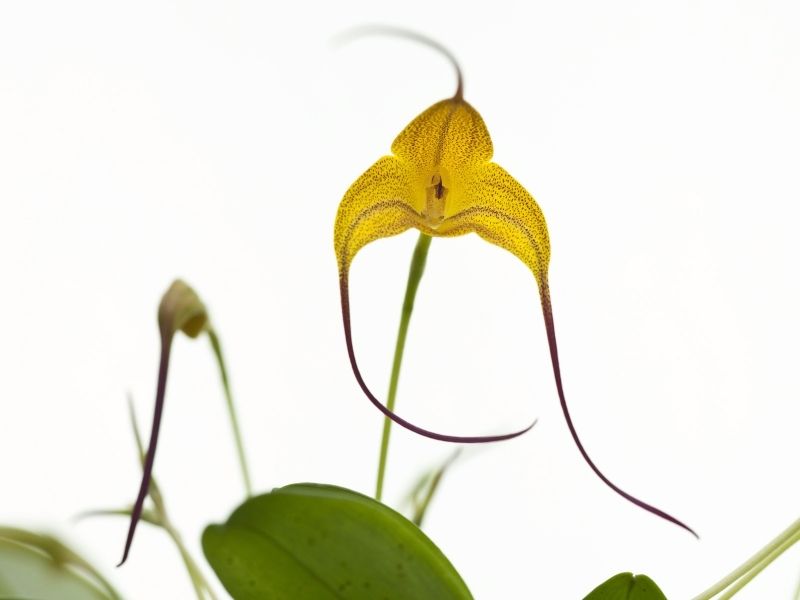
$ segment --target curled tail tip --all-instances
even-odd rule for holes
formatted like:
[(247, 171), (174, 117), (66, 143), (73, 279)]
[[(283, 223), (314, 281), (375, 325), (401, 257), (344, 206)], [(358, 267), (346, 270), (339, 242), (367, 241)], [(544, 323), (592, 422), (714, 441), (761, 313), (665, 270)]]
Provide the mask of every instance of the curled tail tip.
[(686, 531), (690, 533), (698, 540), (700, 540), (699, 535), (691, 528), (682, 522), (670, 516), (667, 520), (668, 520)]
[(507, 434), (484, 436), (457, 436), (442, 434), (423, 429), (403, 419), (394, 413), (390, 411), (371, 397), (374, 404), (380, 408), (384, 415), (393, 421), (398, 425), (412, 432), (427, 438), (449, 443), (472, 444), (492, 443), (510, 440), (521, 436), (531, 430), (538, 421), (538, 419), (534, 421), (531, 425), (521, 430)]
[(138, 521), (138, 517), (132, 516), (132, 520), (127, 537), (122, 559), (119, 564), (116, 564), (117, 568), (121, 567), (126, 561), (129, 555), (130, 550), (132, 545), (133, 538)]
[(690, 533), (698, 540), (700, 540), (700, 537), (694, 530), (683, 523), (682, 522), (678, 522), (679, 526), (681, 527)]
[[(624, 493), (623, 492), (622, 496), (648, 512), (669, 522), (674, 524), (692, 534), (696, 539), (700, 539), (699, 535), (691, 528), (686, 524), (665, 512)], [(611, 486), (613, 490), (619, 492), (619, 490), (615, 486)]]
[(130, 549), (132, 542), (132, 531), (131, 531), (124, 550), (123, 556), (119, 564), (116, 565), (117, 568), (121, 567), (126, 561), (128, 557)]
[(539, 422), (537, 417), (530, 425), (523, 429), (514, 433), (508, 435), (511, 436), (505, 439), (511, 439), (519, 437), (528, 432)]
[[(521, 436), (528, 432), (538, 423), (538, 417), (530, 425), (523, 429), (516, 432), (511, 433), (498, 436), (488, 436), (484, 439), (488, 442), (493, 442), (510, 440)], [(478, 438), (479, 440), (482, 438)]]

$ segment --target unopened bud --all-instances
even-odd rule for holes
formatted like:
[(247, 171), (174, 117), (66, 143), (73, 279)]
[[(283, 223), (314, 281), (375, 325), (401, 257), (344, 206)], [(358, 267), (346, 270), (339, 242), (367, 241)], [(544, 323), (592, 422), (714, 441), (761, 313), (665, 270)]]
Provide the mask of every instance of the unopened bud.
[(163, 336), (171, 336), (178, 331), (182, 331), (191, 338), (195, 338), (207, 328), (209, 320), (206, 307), (192, 288), (181, 280), (177, 279), (172, 284), (163, 297), (159, 306), (158, 317), (159, 328)]

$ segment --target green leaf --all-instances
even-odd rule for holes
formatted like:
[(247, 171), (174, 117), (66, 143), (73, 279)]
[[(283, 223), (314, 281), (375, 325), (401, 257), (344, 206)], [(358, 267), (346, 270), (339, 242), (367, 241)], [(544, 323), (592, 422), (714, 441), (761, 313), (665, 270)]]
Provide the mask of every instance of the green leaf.
[(617, 574), (600, 585), (584, 598), (584, 600), (666, 600), (665, 596), (656, 584), (648, 577), (644, 575), (634, 575), (630, 572)]
[(40, 600), (108, 600), (111, 596), (84, 576), (65, 564), (57, 562), (52, 556), (32, 546), (0, 537), (0, 599), (9, 598), (22, 598)]
[(444, 555), (419, 528), (397, 512), (364, 495), (340, 487), (312, 484), (294, 484), (248, 500), (234, 511), (226, 524), (207, 526), (202, 540), (205, 556), (228, 592), (236, 600), (294, 600), (367, 599), (396, 600), (412, 598), (416, 600), (471, 600), (472, 596), (462, 579)]

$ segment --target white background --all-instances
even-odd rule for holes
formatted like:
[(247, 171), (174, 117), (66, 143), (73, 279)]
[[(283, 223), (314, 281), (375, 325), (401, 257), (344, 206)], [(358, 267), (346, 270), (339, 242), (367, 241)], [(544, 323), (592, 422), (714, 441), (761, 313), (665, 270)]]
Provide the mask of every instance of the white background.
[[(144, 431), (150, 428), (158, 363), (157, 303), (174, 277), (184, 277), (207, 303), (225, 349), (256, 489), (263, 491), (297, 481), (329, 482), (372, 494), (382, 418), (361, 393), (349, 369), (342, 331), (332, 231), (337, 204), (352, 181), (384, 153), (409, 120), (456, 88), (451, 65), (431, 50), (400, 39), (367, 38), (336, 49), (331, 38), (356, 24), (381, 23), (410, 27), (447, 45), (463, 64), (466, 98), (485, 117), (500, 163), (536, 197), (547, 217), (553, 249), (550, 277), (566, 394), (588, 453), (613, 482), (695, 527), (702, 540), (629, 504), (598, 481), (573, 446), (558, 405), (533, 276), (516, 258), (474, 237), (434, 241), (412, 321), (397, 410), (420, 426), (451, 434), (474, 435), (513, 430), (539, 417), (539, 425), (521, 439), (465, 454), (446, 477), (427, 518), (426, 531), (459, 569), (476, 598), (580, 598), (609, 576), (625, 570), (650, 574), (671, 599), (690, 598), (723, 577), (800, 515), (800, 317), (798, 202), (800, 198), (800, 3), (483, 2), (408, 2), (378, 3), (2, 3), (0, 18), (0, 522), (58, 533), (100, 567), (128, 598), (191, 598), (193, 593), (176, 551), (162, 532), (140, 525), (128, 564), (117, 570), (127, 527), (125, 520), (69, 521), (79, 511), (132, 503), (140, 478), (124, 397), (132, 393)], [(208, 342), (177, 336), (155, 471), (174, 521), (205, 568), (198, 541), (205, 524), (224, 520), (244, 496), (216, 367)], [(415, 231), (363, 249), (352, 267), (354, 335), (365, 378), (384, 397)], [(448, 455), (452, 448), (394, 428), (385, 500), (396, 507), (418, 475)], [(800, 576), (800, 549), (794, 548), (755, 580), (740, 598), (791, 598)]]

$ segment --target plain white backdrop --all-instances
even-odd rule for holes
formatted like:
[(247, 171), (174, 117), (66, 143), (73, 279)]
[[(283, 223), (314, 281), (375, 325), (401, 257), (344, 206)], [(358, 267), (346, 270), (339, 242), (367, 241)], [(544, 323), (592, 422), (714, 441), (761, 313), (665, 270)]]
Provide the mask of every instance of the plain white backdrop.
[[(136, 496), (140, 474), (124, 398), (133, 395), (142, 429), (150, 433), (158, 360), (157, 302), (174, 277), (184, 277), (206, 301), (223, 344), (257, 490), (308, 480), (373, 493), (382, 418), (362, 395), (350, 371), (343, 338), (332, 236), (334, 214), (346, 187), (379, 157), (413, 116), (454, 92), (455, 77), (447, 61), (429, 49), (398, 39), (367, 38), (337, 49), (330, 40), (348, 28), (373, 22), (412, 28), (447, 45), (463, 65), (466, 98), (482, 115), (493, 137), (496, 159), (536, 197), (547, 217), (553, 250), (550, 277), (565, 387), (577, 429), (595, 462), (620, 487), (689, 523), (701, 540), (637, 508), (607, 489), (581, 460), (560, 414), (533, 275), (514, 257), (474, 237), (434, 241), (412, 320), (397, 412), (423, 427), (464, 436), (509, 431), (540, 418), (534, 430), (518, 440), (466, 453), (447, 475), (427, 517), (426, 530), (459, 570), (477, 598), (578, 598), (621, 570), (653, 576), (670, 599), (690, 598), (723, 577), (800, 515), (800, 356), (798, 203), (800, 195), (800, 5), (796, 2), (406, 2), (216, 3), (212, 2), (2, 3), (0, 19), (0, 523), (58, 533), (101, 568), (128, 598), (191, 598), (193, 593), (177, 552), (163, 533), (141, 524), (127, 565), (117, 570), (128, 522), (111, 519), (71, 522), (84, 509), (128, 506)], [(155, 471), (173, 519), (205, 568), (198, 539), (205, 525), (224, 520), (244, 495), (218, 375), (208, 341), (177, 338)], [(355, 343), (368, 384), (384, 397), (415, 231), (366, 247), (351, 270)], [(394, 428), (384, 498), (396, 508), (418, 475), (448, 455), (452, 448)], [(800, 551), (795, 547), (739, 594), (742, 599), (791, 598), (800, 577)]]

